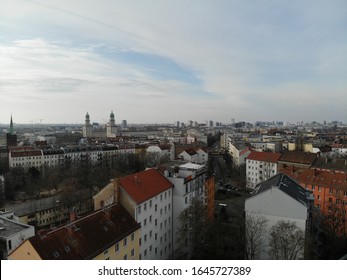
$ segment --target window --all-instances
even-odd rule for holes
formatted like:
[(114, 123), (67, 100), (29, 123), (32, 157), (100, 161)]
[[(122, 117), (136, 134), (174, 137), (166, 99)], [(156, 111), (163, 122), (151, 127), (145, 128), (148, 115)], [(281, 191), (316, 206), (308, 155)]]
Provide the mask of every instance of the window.
[(153, 237), (152, 236), (152, 231), (150, 231), (149, 234), (149, 238)]
[(138, 206), (138, 214), (142, 213), (141, 212), (141, 206)]
[(144, 219), (144, 226), (148, 225), (147, 224), (147, 219)]
[(134, 233), (132, 233), (131, 236), (131, 241), (134, 241)]
[(152, 205), (152, 200), (150, 200), (149, 202), (149, 206), (151, 209)]
[(157, 240), (157, 233), (155, 233), (155, 240)]
[(160, 211), (160, 215), (162, 215), (163, 211), (161, 207)]
[(157, 226), (157, 219), (155, 219), (155, 226)]
[(320, 195), (319, 196), (318, 194), (317, 199), (320, 200)]
[(127, 246), (127, 239), (126, 237), (123, 241), (123, 245), (124, 247)]
[(157, 204), (155, 204), (155, 211), (157, 211)]
[(146, 211), (147, 205), (148, 204), (144, 203), (144, 211)]
[(10, 240), (8, 240), (8, 247), (10, 251), (12, 248), (12, 241)]
[(331, 197), (329, 198), (329, 202), (332, 202), (333, 201)]
[(127, 255), (126, 253), (123, 257), (123, 260), (127, 260)]
[(135, 250), (133, 248), (131, 251), (131, 257), (134, 257), (135, 254)]
[(149, 220), (150, 224), (152, 221), (152, 215), (150, 215)]
[(147, 234), (145, 234), (144, 237), (144, 242), (147, 242)]
[(160, 201), (162, 201), (162, 194), (160, 194)]

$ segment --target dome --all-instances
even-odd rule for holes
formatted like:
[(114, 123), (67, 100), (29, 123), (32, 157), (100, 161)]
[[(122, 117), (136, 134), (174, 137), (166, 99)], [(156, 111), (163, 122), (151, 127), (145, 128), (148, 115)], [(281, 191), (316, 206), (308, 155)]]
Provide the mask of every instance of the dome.
[(110, 118), (114, 118), (114, 114), (113, 111), (111, 111)]

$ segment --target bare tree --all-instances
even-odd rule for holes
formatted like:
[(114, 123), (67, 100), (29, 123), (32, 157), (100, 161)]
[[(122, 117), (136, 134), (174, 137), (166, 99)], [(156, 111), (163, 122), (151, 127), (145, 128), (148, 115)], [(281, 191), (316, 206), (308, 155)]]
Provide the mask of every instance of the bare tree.
[(245, 225), (245, 258), (249, 260), (259, 259), (260, 255), (264, 250), (266, 245), (266, 229), (268, 220), (263, 216), (255, 213), (251, 212), (246, 214)]
[(200, 247), (202, 247), (205, 241), (208, 226), (207, 211), (206, 207), (202, 201), (197, 198), (193, 198), (189, 207), (182, 211), (179, 217), (180, 225), (178, 229), (178, 233), (177, 240), (179, 249), (178, 250), (178, 258), (188, 258), (192, 257), (196, 254)]
[(271, 228), (269, 234), (270, 239), (269, 242), (270, 251), (269, 251), (271, 259), (282, 260), (293, 260), (304, 257), (305, 236), (304, 232), (297, 226), (295, 222), (285, 221), (283, 220), (278, 222), (273, 226)]

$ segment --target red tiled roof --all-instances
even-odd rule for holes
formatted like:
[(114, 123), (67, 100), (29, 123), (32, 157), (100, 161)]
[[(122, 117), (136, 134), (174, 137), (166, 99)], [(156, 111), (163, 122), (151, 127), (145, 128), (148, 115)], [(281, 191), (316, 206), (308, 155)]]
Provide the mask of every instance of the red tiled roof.
[(162, 174), (156, 169), (149, 169), (144, 171), (127, 176), (119, 179), (119, 183), (120, 187), (124, 189), (137, 204), (139, 204), (173, 187), (172, 183)]
[(136, 230), (141, 227), (121, 205), (115, 205), (109, 208), (109, 212), (106, 210), (100, 210), (76, 221), (67, 226), (61, 227), (44, 235), (39, 235), (29, 238), (30, 242), (42, 259), (47, 260), (75, 260), (92, 259)]
[(252, 160), (261, 161), (266, 162), (277, 163), (281, 155), (281, 153), (267, 152), (262, 152), (252, 151), (247, 157), (247, 159)]
[(315, 161), (317, 158), (317, 154), (313, 153), (309, 153), (298, 151), (289, 151), (284, 153), (283, 153), (279, 159), (279, 161), (296, 163), (303, 164), (312, 165)]
[(295, 172), (289, 169), (281, 170), (279, 172), (285, 173), (289, 176), (293, 178), (298, 182), (304, 184), (314, 185), (318, 186), (338, 189), (342, 190), (347, 191), (347, 174), (343, 173), (337, 173), (325, 171), (321, 171), (314, 169), (309, 169), (299, 170)]

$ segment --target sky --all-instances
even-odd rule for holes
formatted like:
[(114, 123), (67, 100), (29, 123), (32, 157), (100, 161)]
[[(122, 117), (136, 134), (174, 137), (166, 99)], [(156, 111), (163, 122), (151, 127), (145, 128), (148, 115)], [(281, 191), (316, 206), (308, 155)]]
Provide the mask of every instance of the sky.
[(347, 0), (329, 0), (287, 1), (275, 0), (189, 0), (164, 1), (160, 0), (127, 1), (109, 0), (0, 0), (0, 123), (8, 123), (12, 114), (14, 123), (83, 123), (87, 111), (92, 122), (106, 123), (112, 110), (115, 114), (116, 124), (126, 120), (130, 123), (169, 123), (193, 121), (202, 122), (210, 120), (229, 124), (234, 117), (235, 121), (282, 121), (286, 122), (309, 121), (347, 121)]

